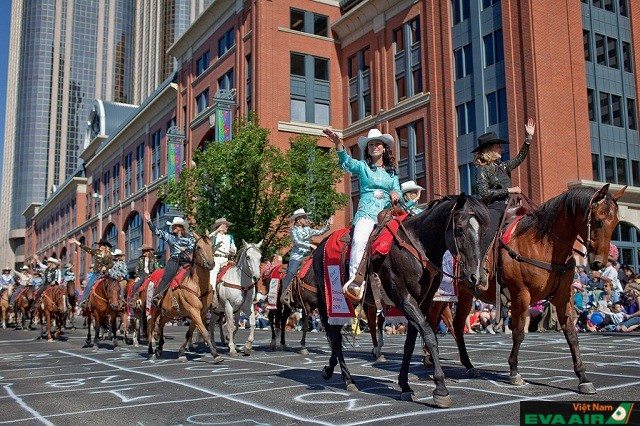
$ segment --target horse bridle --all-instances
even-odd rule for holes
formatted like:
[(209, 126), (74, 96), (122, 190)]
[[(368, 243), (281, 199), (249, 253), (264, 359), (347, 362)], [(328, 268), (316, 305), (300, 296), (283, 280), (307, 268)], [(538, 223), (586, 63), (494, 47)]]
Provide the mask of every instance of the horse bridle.
[[(258, 280), (248, 273), (241, 268), (238, 268), (242, 274), (249, 278), (255, 284)], [(245, 250), (244, 251), (245, 253), (242, 253), (246, 255), (246, 252), (249, 248), (249, 245), (247, 245)], [(259, 249), (256, 246), (256, 250), (261, 253)], [(255, 247), (255, 244), (250, 244), (250, 245)], [(238, 256), (238, 258), (241, 258), (243, 256)]]
[(578, 236), (577, 240), (584, 246), (586, 247), (586, 252), (583, 252), (572, 247), (572, 250), (583, 258), (587, 258), (591, 251), (590, 245), (591, 240), (592, 216), (593, 211), (601, 204), (604, 203), (607, 197), (603, 197), (600, 201), (596, 202), (593, 201), (595, 197), (598, 193), (596, 192), (591, 198), (589, 202), (589, 208), (587, 211), (587, 237), (585, 241)]

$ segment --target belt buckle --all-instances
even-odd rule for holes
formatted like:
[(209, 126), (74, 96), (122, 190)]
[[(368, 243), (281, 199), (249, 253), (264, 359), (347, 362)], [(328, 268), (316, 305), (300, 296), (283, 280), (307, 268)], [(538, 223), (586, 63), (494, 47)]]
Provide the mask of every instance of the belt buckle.
[(378, 199), (382, 199), (386, 198), (386, 196), (383, 190), (379, 189), (377, 189), (373, 191), (374, 198)]

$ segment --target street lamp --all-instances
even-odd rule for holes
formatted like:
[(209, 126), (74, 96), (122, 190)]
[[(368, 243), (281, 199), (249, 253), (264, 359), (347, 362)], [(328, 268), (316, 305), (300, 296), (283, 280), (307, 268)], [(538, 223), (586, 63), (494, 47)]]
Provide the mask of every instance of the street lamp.
[(94, 193), (93, 192), (92, 197), (92, 198), (97, 199), (99, 199), (99, 218), (98, 227), (99, 225), (98, 239), (102, 239), (102, 229), (103, 209), (103, 198), (102, 194)]

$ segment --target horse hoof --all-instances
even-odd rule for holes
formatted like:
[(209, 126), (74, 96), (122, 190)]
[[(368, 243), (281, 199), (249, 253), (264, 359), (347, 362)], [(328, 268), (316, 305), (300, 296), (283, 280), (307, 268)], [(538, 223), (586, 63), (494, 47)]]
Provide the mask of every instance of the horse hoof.
[(333, 369), (327, 366), (324, 366), (322, 372), (322, 376), (324, 380), (330, 380), (333, 374)]
[(243, 352), (244, 356), (250, 356), (251, 354), (251, 349), (244, 349)]
[(425, 368), (431, 368), (433, 365), (431, 361), (426, 357), (424, 357), (422, 361), (424, 369)]
[(351, 383), (346, 386), (346, 390), (350, 392), (355, 392), (359, 391), (359, 390), (356, 384), (352, 383)]
[(133, 342), (133, 346), (135, 347), (139, 347), (139, 345), (138, 341), (134, 340)]
[(270, 347), (271, 350), (274, 351), (277, 349), (277, 346), (275, 342), (271, 342)]
[(99, 347), (95, 346), (94, 345), (93, 352), (98, 352)]
[(381, 354), (381, 355), (376, 358), (375, 361), (376, 362), (386, 362), (386, 360), (385, 356)]
[(480, 374), (477, 369), (473, 368), (471, 368), (467, 370), (466, 374), (467, 378), (476, 378), (480, 376)]
[(580, 383), (578, 387), (579, 393), (582, 394), (594, 394), (598, 393), (594, 385), (590, 382), (586, 382), (584, 383)]
[(238, 352), (235, 350), (232, 351), (231, 350), (229, 355), (233, 357), (237, 357), (238, 356)]
[(440, 408), (450, 408), (452, 405), (452, 401), (449, 395), (443, 396), (434, 394), (433, 396), (433, 400), (436, 406)]
[(416, 397), (414, 392), (402, 392), (400, 398), (403, 401), (409, 401), (411, 402), (416, 401)]
[(305, 356), (309, 355), (309, 351), (305, 348), (302, 348), (299, 353), (301, 353), (299, 354)]
[(187, 361), (187, 357), (184, 355), (182, 355), (178, 357), (178, 361), (181, 362), (185, 362)]
[(46, 341), (50, 343), (54, 341), (52, 340), (54, 339), (50, 338)]
[(512, 385), (518, 386), (522, 386), (525, 385), (525, 382), (519, 374), (517, 374), (517, 375), (509, 377), (509, 383)]
[(220, 355), (216, 355), (218, 356), (214, 356), (213, 362), (214, 364), (218, 364), (222, 362), (223, 362), (224, 358)]

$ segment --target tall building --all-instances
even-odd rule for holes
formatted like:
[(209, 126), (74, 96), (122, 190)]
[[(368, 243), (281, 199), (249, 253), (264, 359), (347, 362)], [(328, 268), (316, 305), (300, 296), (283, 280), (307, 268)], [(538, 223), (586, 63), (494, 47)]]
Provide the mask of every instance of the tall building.
[(118, 103), (141, 104), (175, 69), (174, 59), (167, 55), (166, 51), (211, 1), (169, 0), (162, 1), (138, 0), (14, 0), (12, 6), (10, 57), (8, 75), (2, 194), (0, 201), (0, 259), (9, 264), (20, 263), (23, 259), (25, 221), (23, 213), (31, 203), (41, 202), (79, 167), (79, 153), (83, 149), (87, 118), (95, 99)]

